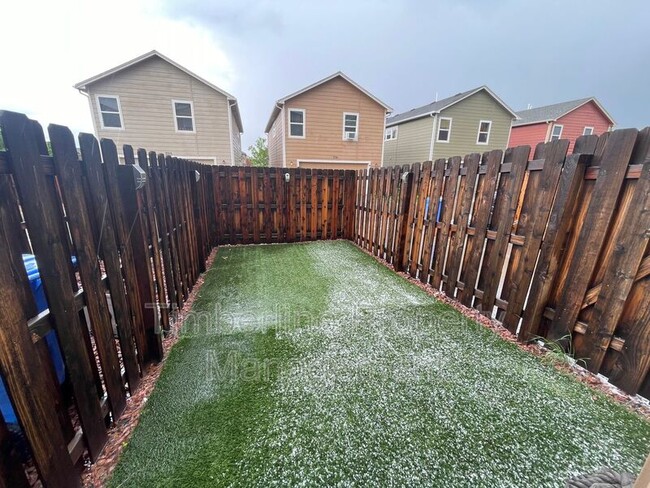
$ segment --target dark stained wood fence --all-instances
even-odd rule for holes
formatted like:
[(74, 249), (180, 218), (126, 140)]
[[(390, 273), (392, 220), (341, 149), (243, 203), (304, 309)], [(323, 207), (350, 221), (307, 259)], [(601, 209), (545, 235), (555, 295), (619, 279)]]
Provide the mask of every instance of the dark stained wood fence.
[[(356, 173), (346, 171), (210, 166), (126, 146), (122, 148), (125, 164), (120, 164), (117, 146), (110, 140), (97, 141), (93, 135), (81, 134), (77, 145), (68, 127), (51, 125), (48, 129), (53, 155), (49, 155), (43, 130), (38, 123), (21, 114), (0, 111), (0, 126), (8, 152), (0, 152), (0, 355), (0, 369), (41, 480), (49, 487), (80, 486), (78, 471), (73, 468), (86, 452), (91, 461), (96, 461), (108, 439), (107, 427), (122, 415), (129, 395), (135, 393), (149, 364), (163, 359), (163, 332), (170, 330), (177, 310), (183, 307), (213, 248), (221, 244), (270, 243), (353, 237)], [(25, 475), (4, 419), (0, 415), (0, 486), (26, 486)], [(50, 309), (38, 313), (21, 255), (35, 254)], [(59, 386), (44, 336), (55, 329), (66, 365), (66, 382)]]
[[(182, 306), (205, 264), (205, 260), (215, 241), (207, 227), (206, 180), (196, 179), (196, 172), (203, 168), (196, 163), (139, 151), (124, 147), (127, 165), (120, 165), (116, 145), (110, 140), (97, 141), (92, 135), (82, 134), (79, 139), (80, 157), (72, 134), (66, 127), (53, 125), (48, 128), (54, 156), (49, 157), (41, 125), (18, 113), (1, 112), (0, 125), (8, 151), (0, 157), (0, 321), (0, 369), (41, 479), (49, 486), (78, 486), (80, 482), (74, 466), (86, 450), (91, 461), (97, 459), (107, 439), (107, 424), (118, 419), (125, 408), (127, 395), (135, 392), (148, 365), (163, 358), (161, 331), (169, 329), (172, 311)], [(22, 258), (24, 253), (35, 254), (50, 309), (38, 314)], [(66, 365), (66, 388), (60, 388), (43, 336), (55, 329)], [(0, 476), (14, 476), (8, 486), (14, 486), (22, 471), (4, 454), (0, 463)], [(137, 187), (136, 174), (146, 174), (146, 184)], [(8, 445), (4, 420), (0, 428), (4, 446)]]
[(214, 166), (211, 173), (214, 201), (211, 214), (216, 220), (214, 224), (214, 234), (218, 237), (217, 244), (260, 243), (270, 243), (342, 238), (351, 239), (354, 232), (354, 203), (357, 186), (355, 172), (351, 170), (319, 170), (288, 168), (269, 168)]
[[(120, 418), (130, 394), (136, 392), (149, 365), (164, 358), (162, 335), (174, 325), (176, 311), (184, 305), (214, 246), (229, 244), (270, 243), (347, 238), (406, 273), (497, 320), (525, 341), (541, 336), (564, 343), (595, 372), (601, 372), (626, 391), (650, 396), (650, 134), (650, 130), (622, 130), (578, 139), (573, 154), (567, 156), (567, 140), (538, 145), (531, 158), (528, 146), (400, 167), (350, 171), (208, 166), (124, 145), (125, 164), (120, 164), (115, 143), (82, 133), (77, 145), (68, 127), (52, 125), (48, 128), (53, 154), (49, 156), (42, 127), (22, 114), (0, 111), (0, 126), (8, 151), (0, 156), (0, 369), (41, 481), (51, 487), (80, 486), (76, 466), (85, 454), (96, 461), (106, 443), (111, 423)], [(25, 474), (5, 419), (0, 416), (0, 486), (27, 486)], [(22, 253), (35, 254), (50, 308), (39, 314), (23, 263)], [(66, 365), (66, 383), (60, 386), (43, 336), (55, 329)]]
[(625, 391), (650, 397), (650, 253), (650, 129), (630, 129), (579, 138), (572, 155), (567, 156), (568, 140), (538, 145), (531, 158), (527, 147), (470, 155), (409, 166), (366, 170), (358, 173), (355, 240), (360, 247), (390, 262), (394, 267), (497, 320), (524, 341), (542, 337), (565, 344), (577, 359), (583, 359), (590, 371), (602, 373)]

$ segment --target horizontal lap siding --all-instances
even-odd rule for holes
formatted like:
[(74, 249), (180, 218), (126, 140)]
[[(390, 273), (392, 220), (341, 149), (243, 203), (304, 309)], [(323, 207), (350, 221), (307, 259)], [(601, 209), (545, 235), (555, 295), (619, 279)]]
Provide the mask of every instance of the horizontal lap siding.
[(545, 142), (548, 132), (548, 124), (544, 122), (539, 124), (533, 124), (515, 127), (512, 128), (510, 140), (507, 147), (515, 147), (523, 145), (528, 145), (534, 148), (539, 142)]
[[(385, 108), (380, 105), (351, 84), (341, 78), (337, 77), (286, 102), (282, 122), (286, 124), (290, 107), (306, 110), (306, 135), (304, 139), (286, 137), (286, 166), (295, 166), (299, 160), (311, 160), (370, 161), (373, 166), (380, 166), (384, 131)], [(343, 141), (343, 116), (344, 112), (359, 113), (359, 134), (358, 141)]]
[(397, 138), (385, 142), (384, 155), (384, 166), (389, 166), (407, 164), (425, 161), (429, 159), (433, 117), (428, 116), (412, 121), (403, 123), (398, 126), (398, 131)]
[[(505, 149), (507, 145), (513, 116), (483, 90), (442, 111), (438, 118), (443, 117), (452, 117), (451, 140), (447, 143), (435, 141), (433, 159), (446, 158), (475, 152), (480, 153), (497, 149)], [(476, 144), (480, 120), (487, 120), (492, 121), (488, 144)]]
[(283, 128), (283, 121), (284, 119), (282, 110), (272, 125), (271, 130), (267, 136), (268, 141), (269, 161), (269, 165), (273, 167), (281, 167), (284, 165), (283, 150), (282, 146), (284, 133)]
[[(173, 66), (158, 58), (151, 58), (108, 78), (99, 81), (89, 86), (90, 102), (97, 135), (101, 138), (113, 138), (119, 149), (124, 143), (140, 147), (155, 147), (160, 151), (178, 156), (215, 158), (218, 164), (231, 164), (231, 136), (228, 118), (229, 110), (227, 98)], [(96, 98), (97, 94), (119, 96), (122, 112), (124, 130), (101, 129)], [(193, 102), (196, 133), (176, 133), (172, 100), (188, 100)]]
[(585, 127), (594, 127), (594, 135), (600, 135), (608, 131), (610, 127), (610, 122), (597, 107), (593, 102), (589, 102), (566, 115), (558, 119), (556, 123), (563, 125), (562, 138), (570, 140), (570, 144), (569, 151), (572, 151), (576, 139), (582, 135)]

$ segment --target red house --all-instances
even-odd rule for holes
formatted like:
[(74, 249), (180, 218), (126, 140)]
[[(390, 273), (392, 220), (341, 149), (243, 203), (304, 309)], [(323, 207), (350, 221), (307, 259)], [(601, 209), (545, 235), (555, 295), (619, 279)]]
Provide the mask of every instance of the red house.
[(519, 119), (513, 122), (508, 147), (514, 147), (522, 145), (530, 145), (533, 149), (538, 143), (561, 139), (570, 139), (569, 153), (571, 152), (576, 139), (580, 136), (592, 134), (599, 135), (612, 129), (616, 123), (595, 97), (583, 99), (565, 102), (516, 112)]

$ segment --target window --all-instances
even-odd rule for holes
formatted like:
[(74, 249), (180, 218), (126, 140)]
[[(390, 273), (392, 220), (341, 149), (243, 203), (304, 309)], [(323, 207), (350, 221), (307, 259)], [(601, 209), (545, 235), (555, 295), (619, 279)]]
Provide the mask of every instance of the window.
[(594, 128), (592, 127), (585, 127), (583, 131), (583, 135), (592, 135), (594, 132)]
[(554, 125), (552, 131), (550, 141), (553, 141), (558, 140), (561, 138), (563, 127), (562, 125)]
[(359, 113), (343, 113), (343, 140), (358, 140), (358, 129)]
[(396, 126), (388, 128), (385, 131), (385, 140), (392, 140), (397, 139), (398, 132), (398, 128), (399, 127)]
[(193, 103), (190, 101), (177, 101), (172, 101), (175, 119), (175, 127), (177, 132), (195, 132), (195, 127), (193, 115)]
[(305, 137), (305, 109), (289, 109), (289, 137), (301, 138)]
[(452, 122), (452, 118), (447, 118), (441, 117), (439, 121), (437, 140), (439, 142), (449, 142)]
[(488, 144), (490, 135), (491, 125), (491, 121), (480, 120), (479, 125), (477, 139), (477, 144)]
[(100, 113), (101, 123), (103, 129), (123, 129), (119, 98), (115, 96), (97, 95), (97, 101)]

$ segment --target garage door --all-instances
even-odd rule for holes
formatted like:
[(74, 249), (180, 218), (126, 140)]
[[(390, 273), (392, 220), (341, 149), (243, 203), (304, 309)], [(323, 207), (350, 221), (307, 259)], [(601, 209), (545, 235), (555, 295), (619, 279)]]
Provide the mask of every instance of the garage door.
[(301, 162), (299, 165), (300, 168), (311, 169), (328, 169), (351, 170), (359, 170), (368, 169), (368, 163), (343, 163), (321, 162)]

